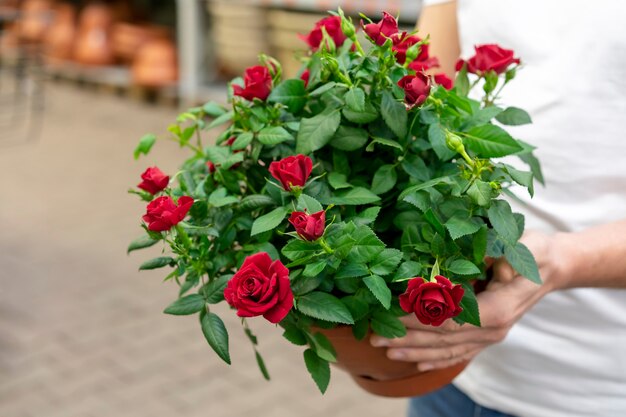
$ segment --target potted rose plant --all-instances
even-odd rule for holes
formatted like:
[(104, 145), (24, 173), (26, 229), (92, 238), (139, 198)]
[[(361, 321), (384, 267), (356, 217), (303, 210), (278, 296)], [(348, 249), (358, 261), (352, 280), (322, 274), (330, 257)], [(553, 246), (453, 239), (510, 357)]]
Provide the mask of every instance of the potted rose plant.
[[(515, 183), (533, 192), (533, 178), (542, 179), (532, 146), (513, 138), (502, 126), (529, 123), (530, 119), (522, 109), (499, 106), (498, 91), (513, 79), (519, 62), (512, 52), (495, 45), (480, 45), (469, 61), (459, 61), (455, 83), (443, 74), (428, 75), (425, 71), (437, 67), (437, 59), (429, 55), (427, 40), (412, 33), (399, 32), (396, 19), (385, 12), (380, 22), (360, 22), (370, 44), (366, 52), (355, 35), (355, 25), (339, 11), (320, 21), (304, 39), (311, 48), (298, 79), (283, 79), (279, 62), (261, 54), (260, 65), (246, 69), (244, 78), (231, 81), (227, 108), (212, 102), (183, 112), (169, 129), (173, 139), (192, 153), (172, 179), (155, 167), (146, 169), (136, 194), (149, 202), (143, 220), (144, 235), (130, 244), (129, 251), (162, 243), (165, 255), (144, 262), (139, 269), (170, 268), (167, 278), (179, 284), (178, 298), (164, 312), (176, 315), (198, 315), (205, 338), (220, 358), (230, 364), (227, 329), (211, 306), (224, 300), (234, 309), (253, 345), (257, 343), (246, 322), (257, 315), (284, 328), (284, 338), (304, 347), (304, 364), (323, 393), (329, 382), (331, 361), (349, 370), (360, 385), (373, 392), (386, 395), (411, 395), (437, 388), (452, 379), (465, 365), (418, 375), (414, 365), (386, 361), (384, 349), (370, 347), (366, 339), (371, 332), (391, 338), (404, 336), (406, 329), (397, 317), (413, 313), (423, 323), (439, 326), (447, 319), (480, 326), (475, 291), (487, 277), (486, 258), (504, 257), (525, 277), (540, 282), (535, 260), (520, 240), (525, 222), (500, 195)], [(523, 172), (495, 158), (516, 154), (531, 170)], [(146, 134), (136, 148), (135, 157), (148, 153), (157, 137)], [(215, 144), (206, 144), (201, 133), (219, 126), (222, 130)], [(467, 95), (482, 86), (483, 100), (474, 100)], [(261, 372), (268, 378), (266, 366), (254, 347)]]

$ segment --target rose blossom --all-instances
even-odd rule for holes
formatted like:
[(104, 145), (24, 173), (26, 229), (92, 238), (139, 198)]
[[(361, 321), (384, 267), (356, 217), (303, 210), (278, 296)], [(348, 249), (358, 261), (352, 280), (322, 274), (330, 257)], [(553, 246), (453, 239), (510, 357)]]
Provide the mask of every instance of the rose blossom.
[(399, 80), (398, 84), (405, 92), (405, 101), (409, 107), (420, 105), (427, 99), (430, 92), (431, 86), (430, 78), (423, 73), (418, 73), (415, 75), (409, 75), (405, 76)]
[(242, 317), (253, 317), (263, 315), (264, 318), (273, 323), (278, 323), (288, 314), (293, 305), (293, 294), (290, 286), (289, 271), (279, 260), (273, 261), (267, 253), (262, 252), (247, 257), (240, 268), (229, 281), (224, 291), (224, 296), (229, 305), (237, 309), (237, 316)]
[(153, 195), (154, 195), (166, 188), (169, 182), (169, 176), (165, 175), (157, 166), (148, 168), (141, 176), (142, 182), (138, 184), (138, 188), (142, 189)]
[(270, 164), (269, 171), (272, 176), (280, 182), (286, 191), (290, 191), (293, 186), (302, 187), (305, 185), (312, 171), (312, 161), (310, 157), (299, 154), (300, 155), (290, 156), (279, 161), (275, 161)]
[(399, 296), (399, 302), (402, 310), (408, 313), (414, 313), (418, 320), (423, 324), (437, 326), (441, 325), (446, 320), (456, 316), (463, 310), (459, 305), (464, 294), (464, 290), (461, 285), (454, 285), (446, 278), (438, 274), (435, 278), (436, 282), (427, 281), (423, 278), (419, 277), (409, 280), (407, 291)]
[(377, 23), (372, 23), (365, 25), (361, 22), (362, 27), (365, 32), (377, 45), (382, 46), (386, 41), (390, 37), (398, 32), (398, 25), (397, 21), (393, 16), (386, 12), (383, 12), (383, 18)]
[(452, 89), (453, 85), (453, 80), (448, 77), (445, 73), (438, 73), (440, 74), (435, 74), (433, 78), (434, 78), (435, 83), (442, 86), (446, 89), (448, 90)]
[[(417, 59), (411, 62), (408, 66), (408, 68), (416, 72), (422, 72), (432, 68), (438, 68), (440, 65), (439, 61), (437, 57), (422, 57), (422, 59)], [(420, 58), (422, 55), (420, 53)]]
[(186, 196), (181, 196), (178, 200), (178, 205), (168, 196), (162, 196), (157, 198), (148, 204), (146, 213), (142, 218), (148, 225), (148, 230), (160, 232), (168, 230), (184, 219), (194, 202), (193, 198)]
[(244, 75), (244, 87), (233, 84), (233, 91), (234, 95), (243, 97), (247, 100), (252, 101), (255, 97), (261, 100), (265, 100), (270, 94), (272, 87), (272, 78), (268, 68), (264, 66), (254, 66), (246, 69)]
[(347, 38), (341, 29), (341, 18), (338, 16), (329, 16), (318, 21), (315, 25), (314, 29), (307, 35), (300, 35), (300, 38), (306, 42), (310, 46), (312, 50), (316, 50), (319, 48), (323, 38), (322, 27), (326, 30), (327, 34), (332, 38), (337, 47), (341, 46)]
[(309, 215), (305, 212), (293, 211), (288, 220), (294, 227), (298, 235), (303, 239), (309, 241), (314, 241), (320, 238), (324, 234), (325, 226), (325, 211), (323, 210)]
[(310, 71), (311, 70), (307, 69), (305, 71), (304, 70), (300, 76), (300, 80), (301, 78), (304, 82), (305, 88), (308, 87), (309, 80), (310, 76)]
[(502, 48), (498, 45), (495, 44), (475, 45), (475, 55), (466, 61), (461, 60), (457, 61), (456, 67), (457, 71), (461, 69), (464, 63), (467, 63), (467, 70), (468, 72), (480, 75), (489, 71), (493, 71), (500, 74), (506, 71), (511, 64), (520, 64), (520, 58), (514, 58), (514, 51)]
[[(409, 35), (406, 31), (392, 36), (393, 43), (392, 50), (395, 52), (396, 60), (399, 64), (404, 64), (406, 60), (406, 51), (412, 46), (423, 40), (416, 35)], [(428, 59), (429, 55), (429, 49), (427, 44), (422, 44), (419, 48), (419, 55), (413, 60), (422, 61)]]

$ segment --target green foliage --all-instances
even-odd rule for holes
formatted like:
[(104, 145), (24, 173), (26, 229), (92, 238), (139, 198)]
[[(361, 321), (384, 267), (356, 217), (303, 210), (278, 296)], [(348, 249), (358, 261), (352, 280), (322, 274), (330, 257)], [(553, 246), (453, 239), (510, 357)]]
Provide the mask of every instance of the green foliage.
[(230, 365), (231, 361), (229, 351), (229, 342), (228, 333), (220, 317), (213, 313), (201, 314), (201, 325), (202, 331), (207, 341), (211, 347), (222, 360)]
[(163, 312), (167, 314), (178, 315), (188, 315), (192, 314), (197, 313), (203, 309), (205, 305), (205, 300), (201, 295), (197, 294), (193, 294), (180, 298), (168, 306)]
[(304, 350), (304, 359), (306, 367), (321, 393), (325, 393), (326, 390), (330, 381), (330, 367), (328, 361), (321, 358), (311, 349)]

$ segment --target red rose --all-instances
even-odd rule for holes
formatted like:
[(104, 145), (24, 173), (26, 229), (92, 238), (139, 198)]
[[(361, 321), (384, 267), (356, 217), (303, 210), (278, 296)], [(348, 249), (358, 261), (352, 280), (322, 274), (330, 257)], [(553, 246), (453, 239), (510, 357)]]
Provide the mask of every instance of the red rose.
[(255, 317), (261, 315), (270, 322), (277, 323), (284, 319), (293, 306), (293, 294), (290, 286), (289, 271), (279, 260), (273, 261), (267, 253), (262, 252), (247, 257), (241, 267), (229, 281), (224, 291), (224, 296), (229, 305), (237, 309), (237, 316), (242, 317)]
[(194, 202), (193, 198), (187, 196), (183, 196), (178, 199), (178, 205), (174, 203), (171, 197), (167, 196), (163, 196), (157, 198), (148, 204), (146, 213), (142, 218), (148, 225), (148, 229), (152, 231), (166, 231), (184, 219)]
[(300, 76), (300, 80), (301, 79), (304, 81), (305, 89), (308, 85), (310, 76), (310, 72), (309, 69), (306, 69)]
[(275, 161), (270, 164), (269, 171), (272, 176), (280, 182), (286, 191), (290, 191), (293, 186), (303, 187), (306, 183), (312, 171), (312, 161), (310, 157), (299, 154), (299, 155), (287, 157), (279, 161)]
[(149, 167), (141, 176), (142, 182), (138, 184), (138, 188), (142, 189), (153, 195), (154, 195), (166, 188), (169, 182), (169, 176), (165, 175), (158, 167)]
[[(422, 40), (416, 35), (408, 35), (406, 31), (392, 36), (393, 43), (392, 50), (395, 52), (396, 60), (399, 64), (404, 64), (406, 60), (406, 53), (409, 48)], [(420, 46), (420, 51), (418, 56), (413, 60), (422, 61), (428, 59), (429, 53), (428, 44), (424, 44)]]
[(439, 275), (435, 277), (437, 282), (430, 282), (420, 277), (412, 279), (408, 282), (408, 287), (405, 293), (401, 294), (399, 298), (400, 305), (403, 311), (414, 314), (422, 324), (438, 326), (448, 319), (456, 316), (463, 310), (459, 305), (464, 294), (464, 290), (461, 285), (454, 285), (445, 277)]
[(324, 234), (325, 226), (325, 211), (323, 210), (310, 215), (304, 212), (294, 211), (291, 215), (288, 220), (294, 227), (298, 235), (303, 239), (309, 241), (314, 241), (320, 238)]
[(211, 161), (207, 161), (207, 163), (206, 164), (210, 174), (214, 173), (216, 171), (216, 167), (214, 163)]
[(448, 77), (445, 73), (434, 74), (434, 79), (435, 83), (442, 86), (446, 89), (448, 90), (452, 89), (453, 85), (453, 80)]
[[(493, 71), (500, 74), (506, 71), (511, 64), (520, 64), (520, 58), (514, 58), (514, 51), (501, 48), (500, 46), (493, 44), (475, 46), (475, 55), (466, 61), (468, 72), (480, 75), (488, 71)], [(465, 61), (459, 60), (456, 65), (457, 71), (459, 71)]]
[(405, 101), (409, 107), (420, 105), (427, 99), (430, 92), (431, 86), (430, 78), (423, 73), (418, 73), (415, 75), (409, 75), (405, 76), (399, 80), (398, 84), (405, 92)]
[(365, 25), (361, 23), (366, 34), (378, 45), (382, 46), (386, 41), (390, 37), (398, 32), (398, 25), (397, 21), (393, 16), (386, 12), (383, 12), (383, 18), (377, 23), (372, 23)]
[(268, 68), (264, 66), (254, 66), (246, 69), (244, 75), (244, 88), (237, 85), (233, 85), (233, 91), (234, 95), (243, 97), (247, 100), (252, 101), (255, 97), (261, 100), (265, 100), (270, 94), (272, 87), (272, 78)]
[(408, 66), (408, 68), (416, 72), (422, 72), (432, 68), (436, 68), (440, 66), (438, 58), (434, 57), (427, 57), (420, 60), (415, 60), (411, 62)]
[(338, 16), (329, 16), (318, 21), (315, 25), (314, 29), (306, 36), (300, 34), (300, 38), (306, 42), (313, 50), (318, 50), (323, 38), (322, 27), (326, 30), (327, 34), (332, 38), (337, 47), (341, 46), (347, 38), (341, 29), (341, 18)]

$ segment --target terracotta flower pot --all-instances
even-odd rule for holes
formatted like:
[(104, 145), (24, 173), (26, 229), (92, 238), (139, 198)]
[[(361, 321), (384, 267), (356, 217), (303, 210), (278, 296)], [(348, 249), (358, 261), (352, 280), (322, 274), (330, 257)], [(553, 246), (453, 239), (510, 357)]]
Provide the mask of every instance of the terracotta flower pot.
[(44, 41), (46, 55), (54, 60), (66, 60), (71, 58), (76, 34), (76, 10), (73, 5), (66, 3), (61, 3), (55, 9), (55, 15), (51, 26), (48, 31)]
[(22, 11), (23, 15), (19, 25), (20, 26), (19, 31), (20, 39), (26, 42), (38, 43), (42, 41), (49, 26), (52, 13), (52, 0), (25, 0), (22, 6)]
[(104, 4), (95, 3), (87, 6), (81, 14), (79, 24), (79, 32), (74, 51), (74, 57), (80, 64), (97, 66), (104, 65), (110, 65), (114, 63), (114, 57), (111, 45), (110, 36), (110, 31), (114, 18), (112, 9), (108, 6)]
[(409, 397), (423, 395), (446, 385), (452, 381), (466, 366), (467, 362), (443, 369), (424, 372), (418, 371), (415, 363), (395, 361), (388, 359), (386, 355), (386, 348), (372, 347), (369, 342), (369, 335), (361, 341), (355, 339), (350, 326), (340, 326), (333, 329), (316, 329), (327, 337), (333, 345), (337, 354), (336, 366), (348, 372), (360, 387), (373, 394), (388, 397)]
[(133, 62), (131, 70), (133, 82), (138, 85), (148, 87), (161, 87), (173, 84), (178, 80), (177, 50), (172, 40), (162, 39), (158, 39), (146, 43), (138, 52)]
[(120, 22), (113, 25), (112, 30), (112, 45), (115, 55), (124, 62), (131, 62), (139, 50), (148, 42), (158, 39), (168, 39), (170, 36), (170, 30), (166, 27), (147, 24), (139, 24), (124, 22)]

